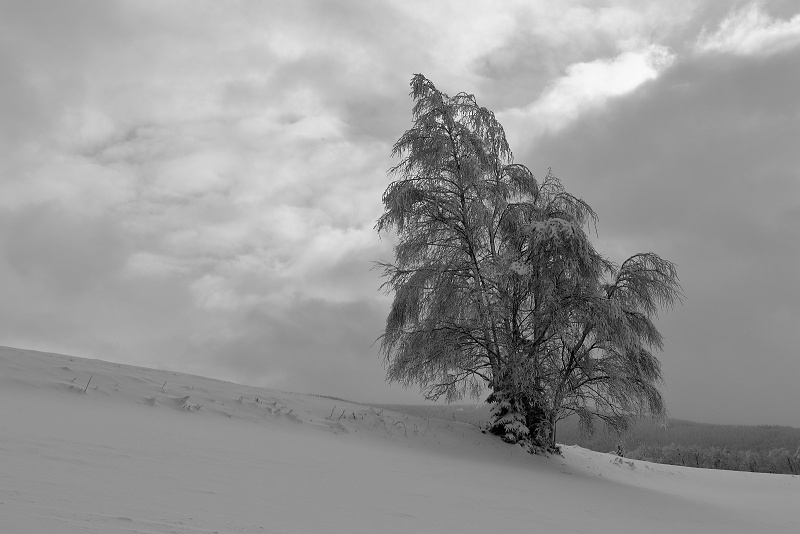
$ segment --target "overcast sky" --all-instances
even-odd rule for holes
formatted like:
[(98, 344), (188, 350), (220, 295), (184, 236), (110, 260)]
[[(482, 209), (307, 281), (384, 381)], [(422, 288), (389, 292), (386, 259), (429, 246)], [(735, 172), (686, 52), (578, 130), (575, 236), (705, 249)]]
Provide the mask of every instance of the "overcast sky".
[(249, 384), (377, 402), (421, 402), (419, 390), (385, 385), (383, 363), (374, 342), (381, 332), (389, 305), (371, 261), (393, 259), (389, 241), (374, 233), (393, 142), (412, 124), (408, 80), (420, 72), (449, 94), (466, 91), (495, 112), (505, 127), (515, 158), (542, 178), (550, 166), (570, 192), (585, 199), (599, 214), (597, 249), (618, 262), (639, 251), (653, 251), (677, 264), (686, 300), (657, 321), (665, 337), (663, 389), (671, 416), (705, 422), (800, 425), (800, 116), (800, 16), (796, 2), (602, 1), (225, 1), (0, 0), (0, 344), (195, 373)]

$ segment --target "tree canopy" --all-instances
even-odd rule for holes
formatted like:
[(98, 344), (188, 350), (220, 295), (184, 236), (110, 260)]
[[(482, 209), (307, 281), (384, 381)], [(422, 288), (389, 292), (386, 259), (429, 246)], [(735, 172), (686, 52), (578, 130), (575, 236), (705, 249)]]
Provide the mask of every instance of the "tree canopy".
[(497, 405), (490, 430), (508, 441), (528, 445), (532, 451), (554, 450), (556, 421), (576, 412), (589, 431), (597, 418), (618, 430), (644, 414), (663, 416), (667, 413), (657, 386), (661, 379), (660, 364), (651, 351), (661, 349), (663, 341), (652, 320), (660, 307), (669, 307), (681, 297), (675, 265), (651, 252), (637, 254), (617, 265), (596, 252), (587, 233), (598, 217), (586, 202), (568, 193), (552, 171), (539, 181), (526, 166), (515, 163), (503, 129), (492, 112), (478, 105), (474, 96), (462, 92), (450, 98), (420, 73), (411, 78), (413, 126), (394, 144), (392, 155), (401, 161), (388, 172), (393, 179), (383, 194), (384, 212), (375, 225), (378, 232), (393, 231), (397, 237), (394, 262), (382, 262), (384, 289), (394, 296), (380, 345), (388, 365), (387, 379), (407, 385), (419, 384), (427, 398), (455, 401), (468, 394), (478, 397), (486, 385), (493, 391), (487, 400)]

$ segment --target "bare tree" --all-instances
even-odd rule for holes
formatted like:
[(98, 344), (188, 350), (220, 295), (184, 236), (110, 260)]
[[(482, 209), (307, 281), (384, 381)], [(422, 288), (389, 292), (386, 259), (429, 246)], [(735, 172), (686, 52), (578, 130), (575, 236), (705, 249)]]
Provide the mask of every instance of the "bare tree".
[(655, 385), (661, 378), (659, 365), (648, 349), (661, 347), (661, 339), (651, 320), (658, 305), (669, 305), (680, 295), (674, 266), (652, 253), (636, 255), (618, 267), (595, 251), (584, 229), (598, 219), (589, 204), (569, 194), (550, 171), (540, 183), (526, 166), (515, 164), (502, 127), (492, 112), (478, 105), (473, 95), (461, 93), (451, 97), (437, 90), (431, 82), (418, 73), (411, 80), (414, 124), (394, 145), (393, 155), (402, 159), (390, 172), (394, 179), (383, 194), (384, 212), (376, 224), (377, 232), (393, 231), (398, 235), (394, 263), (380, 262), (385, 278), (384, 289), (395, 295), (380, 345), (388, 364), (387, 379), (407, 385), (419, 384), (428, 398), (452, 401), (469, 394), (479, 396), (486, 385), (493, 391), (487, 400), (496, 404), (491, 430), (508, 441), (525, 443), (535, 451), (555, 448), (555, 422), (570, 412), (578, 413), (591, 429), (591, 417), (599, 417), (618, 427), (641, 413), (664, 414), (663, 403)]

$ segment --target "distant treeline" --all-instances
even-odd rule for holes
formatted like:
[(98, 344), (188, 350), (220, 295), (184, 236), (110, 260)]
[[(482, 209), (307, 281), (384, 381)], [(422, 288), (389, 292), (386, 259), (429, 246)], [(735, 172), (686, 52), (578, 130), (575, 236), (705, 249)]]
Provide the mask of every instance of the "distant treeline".
[(704, 448), (697, 445), (677, 445), (673, 443), (665, 446), (649, 445), (642, 445), (627, 454), (620, 450), (624, 456), (635, 459), (658, 463), (702, 468), (771, 473), (791, 474), (795, 475), (800, 474), (800, 445), (793, 453), (784, 448), (775, 448), (763, 453), (752, 450), (742, 450), (732, 451), (727, 448), (720, 448), (715, 446)]
[[(800, 429), (786, 426), (757, 426), (725, 425), (698, 423), (676, 419), (669, 419), (665, 428), (649, 420), (640, 421), (621, 440), (625, 448), (632, 450), (645, 445), (653, 445), (661, 447), (673, 444), (686, 445), (696, 445), (704, 449), (715, 447), (732, 451), (754, 451), (764, 455), (774, 449), (786, 449), (793, 452), (800, 444)], [(561, 443), (570, 445), (575, 444), (594, 450), (604, 452), (614, 451), (621, 438), (606, 431), (600, 426), (593, 437), (583, 436), (576, 419), (570, 418), (559, 423), (557, 439)]]
[(558, 426), (558, 442), (566, 444), (575, 444), (601, 452), (621, 452), (629, 458), (674, 465), (719, 469), (771, 473), (800, 474), (800, 429), (782, 426), (752, 426), (705, 424), (669, 418), (666, 427), (658, 425), (651, 421), (641, 421), (626, 435), (618, 436), (600, 429), (591, 437), (582, 435), (577, 420), (567, 419)]
[[(772, 473), (800, 474), (800, 429), (786, 426), (754, 426), (707, 424), (675, 419), (669, 419), (665, 427), (648, 420), (640, 421), (625, 436), (618, 436), (605, 430), (602, 425), (598, 426), (594, 435), (590, 437), (582, 434), (576, 418), (569, 418), (558, 423), (556, 441), (565, 445), (576, 445), (600, 452), (621, 452), (629, 458), (668, 464), (695, 467)], [(379, 407), (404, 412), (421, 417), (455, 420), (483, 427), (489, 420), (489, 405), (380, 405)]]

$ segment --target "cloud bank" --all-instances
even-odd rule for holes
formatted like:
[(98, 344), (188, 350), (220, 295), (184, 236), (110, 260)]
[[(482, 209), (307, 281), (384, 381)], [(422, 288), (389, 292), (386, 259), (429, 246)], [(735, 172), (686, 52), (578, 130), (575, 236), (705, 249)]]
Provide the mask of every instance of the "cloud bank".
[[(786, 3), (751, 4), (728, 13), (713, 2), (507, 2), (391, 2), (379, 4), (308, 0), (284, 3), (193, 1), (153, 3), (84, 0), (72, 3), (8, 1), (0, 6), (0, 229), (0, 343), (183, 370), (255, 384), (368, 400), (419, 401), (418, 392), (383, 384), (383, 367), (375, 345), (390, 303), (371, 261), (391, 259), (391, 237), (374, 234), (393, 143), (411, 123), (408, 79), (420, 71), (448, 93), (469, 91), (501, 118), (518, 159), (540, 175), (551, 165), (571, 191), (585, 198), (601, 214), (599, 247), (614, 259), (651, 249), (677, 262), (687, 297), (685, 305), (663, 316), (667, 400), (674, 416), (731, 422), (800, 423), (789, 407), (800, 402), (786, 378), (798, 374), (790, 333), (799, 315), (793, 273), (800, 262), (797, 160), (792, 141), (798, 138), (798, 15)], [(782, 393), (755, 401), (766, 387)]]
[(709, 32), (704, 28), (696, 43), (696, 48), (699, 53), (717, 52), (734, 54), (744, 56), (759, 55), (763, 56), (790, 50), (800, 45), (800, 15), (795, 15), (788, 20), (777, 19), (767, 14), (759, 3), (752, 3), (747, 6), (732, 12), (722, 21), (713, 33)]

